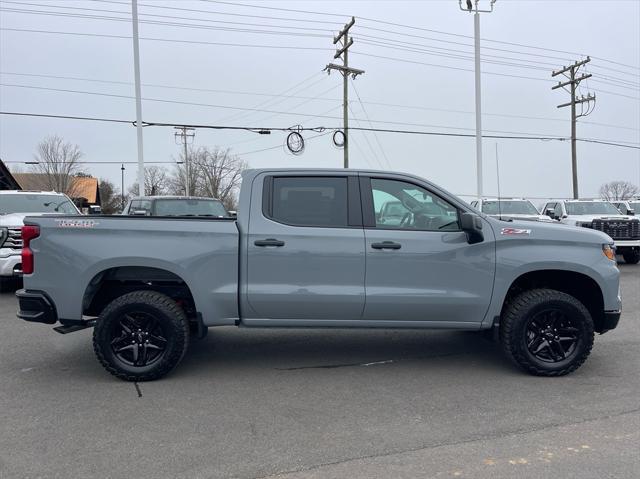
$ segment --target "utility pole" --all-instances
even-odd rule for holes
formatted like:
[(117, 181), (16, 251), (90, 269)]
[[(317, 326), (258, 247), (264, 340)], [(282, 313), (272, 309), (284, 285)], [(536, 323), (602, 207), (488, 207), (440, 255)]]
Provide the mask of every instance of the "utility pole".
[[(580, 67), (590, 62), (590, 56), (584, 60), (578, 61), (557, 71), (552, 71), (552, 78), (562, 74), (568, 79), (552, 87), (552, 91), (561, 88), (570, 93), (571, 101), (557, 106), (557, 108), (571, 106), (571, 141), (573, 198), (579, 199), (577, 167), (577, 151), (576, 130), (577, 118), (590, 114), (594, 110), (589, 105), (593, 101), (595, 107), (596, 96), (589, 93), (586, 97), (583, 95), (578, 99), (576, 99), (576, 93), (578, 86), (581, 81), (591, 77), (591, 74), (583, 74), (577, 77)], [(581, 105), (581, 110), (580, 114), (576, 114), (576, 105)], [(586, 110), (583, 106), (586, 105)]]
[(479, 8), (479, 0), (475, 0), (475, 8), (471, 0), (466, 0), (466, 9), (462, 4), (462, 0), (459, 0), (459, 6), (462, 11), (469, 12), (474, 12), (474, 45), (475, 75), (475, 105), (476, 141), (476, 158), (477, 180), (477, 198), (480, 199), (483, 194), (483, 169), (482, 134), (482, 113), (481, 90), (481, 68), (480, 45), (480, 13), (492, 13), (496, 0), (490, 0), (490, 9), (484, 10)]
[(182, 143), (184, 147), (185, 180), (185, 196), (189, 196), (190, 190), (190, 176), (188, 156), (188, 143), (190, 139), (192, 142), (195, 135), (195, 129), (183, 126), (181, 127), (173, 127), (177, 130), (174, 134), (175, 139), (177, 143)]
[(355, 23), (354, 16), (344, 27), (333, 40), (333, 44), (341, 43), (334, 56), (334, 60), (342, 56), (343, 65), (338, 65), (330, 63), (323, 69), (330, 74), (331, 70), (337, 70), (341, 72), (343, 76), (343, 121), (344, 143), (343, 147), (344, 161), (344, 168), (349, 168), (348, 111), (348, 77), (351, 75), (354, 80), (359, 74), (364, 74), (364, 70), (350, 68), (348, 64), (348, 49), (353, 43), (353, 39), (349, 37), (349, 31)]
[(140, 195), (144, 195), (144, 182), (145, 172), (144, 167), (143, 144), (142, 115), (141, 89), (140, 76), (139, 44), (137, 0), (132, 0), (132, 17), (133, 39), (134, 67), (135, 86), (136, 108), (137, 149), (138, 163), (138, 179)]

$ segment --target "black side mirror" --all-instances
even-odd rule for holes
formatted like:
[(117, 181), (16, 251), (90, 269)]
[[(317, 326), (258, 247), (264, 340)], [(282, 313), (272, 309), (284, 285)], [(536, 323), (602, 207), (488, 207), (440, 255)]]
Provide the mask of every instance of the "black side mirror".
[(631, 216), (635, 215), (635, 210), (633, 209), (628, 209), (627, 212), (628, 215), (633, 215)]
[(548, 216), (553, 219), (559, 219), (559, 217), (557, 216), (554, 208), (547, 208), (545, 211), (545, 215)]
[(470, 213), (462, 213), (460, 216), (460, 224), (461, 228), (467, 235), (467, 240), (469, 244), (473, 244), (481, 242), (484, 240), (484, 236), (482, 232), (482, 222), (481, 218), (477, 215)]

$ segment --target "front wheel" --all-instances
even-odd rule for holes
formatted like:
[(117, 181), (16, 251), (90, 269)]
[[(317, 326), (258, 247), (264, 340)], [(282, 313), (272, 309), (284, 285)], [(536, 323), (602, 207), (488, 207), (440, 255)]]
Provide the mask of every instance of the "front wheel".
[(520, 367), (531, 374), (541, 376), (560, 376), (570, 373), (582, 365), (589, 355), (594, 342), (594, 325), (590, 314), (583, 304), (574, 297), (559, 291), (548, 289), (536, 289), (521, 293), (511, 301), (503, 313), (500, 324), (500, 341), (507, 356)]
[(189, 327), (185, 313), (175, 301), (163, 294), (153, 291), (137, 291), (120, 296), (107, 305), (96, 323), (93, 335), (93, 345), (96, 356), (105, 369), (118, 378), (129, 381), (147, 381), (161, 378), (175, 368), (185, 354), (189, 340)]
[(633, 250), (628, 250), (623, 252), (622, 255), (624, 259), (627, 264), (637, 264), (640, 260), (640, 249), (631, 249)]

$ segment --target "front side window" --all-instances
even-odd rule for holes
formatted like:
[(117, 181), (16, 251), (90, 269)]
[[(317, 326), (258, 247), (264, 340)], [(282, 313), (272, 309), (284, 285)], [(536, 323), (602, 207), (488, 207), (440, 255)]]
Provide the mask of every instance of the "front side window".
[(439, 231), (455, 231), (459, 230), (457, 209), (437, 196), (419, 186), (402, 181), (382, 179), (371, 179), (371, 186), (375, 216), (376, 228), (385, 229), (397, 229)]
[(310, 177), (273, 177), (270, 211), (268, 215), (271, 219), (285, 224), (297, 226), (328, 227), (348, 227), (348, 210), (347, 177)]

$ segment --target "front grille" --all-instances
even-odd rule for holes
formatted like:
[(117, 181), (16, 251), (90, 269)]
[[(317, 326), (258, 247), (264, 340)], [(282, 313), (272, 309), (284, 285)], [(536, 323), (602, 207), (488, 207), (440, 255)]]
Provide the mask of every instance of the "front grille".
[(640, 220), (593, 220), (592, 223), (588, 223), (582, 224), (582, 226), (604, 232), (610, 236), (613, 240), (621, 240), (640, 239)]
[(7, 238), (1, 247), (16, 249), (21, 249), (22, 247), (21, 228), (9, 228)]

